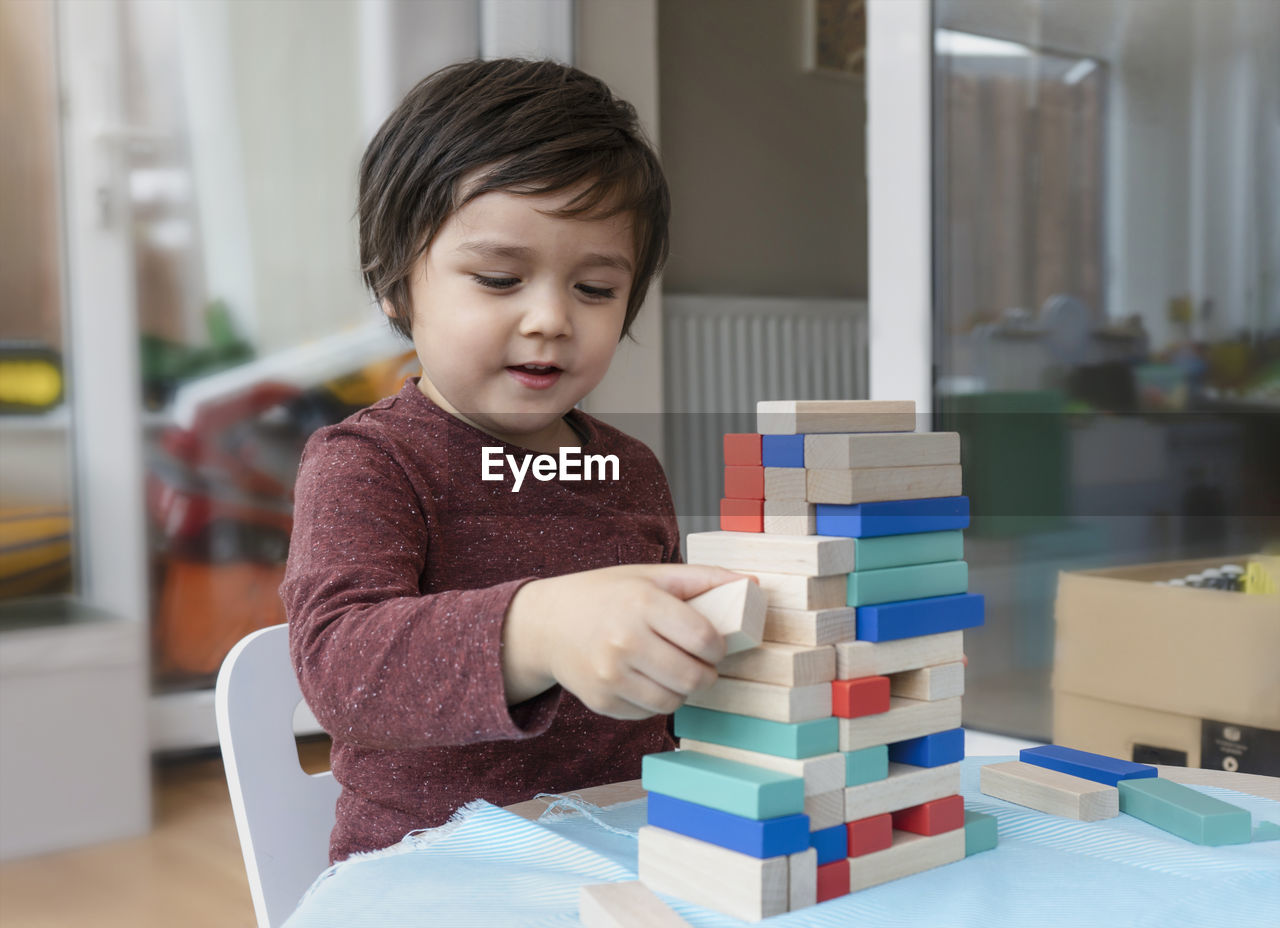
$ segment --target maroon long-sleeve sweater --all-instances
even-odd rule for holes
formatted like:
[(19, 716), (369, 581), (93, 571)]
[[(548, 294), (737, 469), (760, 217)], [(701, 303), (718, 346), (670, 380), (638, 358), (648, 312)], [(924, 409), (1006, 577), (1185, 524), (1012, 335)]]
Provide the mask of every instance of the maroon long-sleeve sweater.
[(315, 434), (305, 448), (296, 488), (295, 521), (282, 597), (289, 617), (292, 659), (307, 703), (333, 740), (332, 771), (342, 786), (330, 848), (331, 860), (391, 845), (413, 829), (442, 824), (461, 804), (479, 797), (502, 806), (544, 791), (565, 791), (639, 776), (642, 755), (672, 748), (664, 716), (628, 723), (596, 715), (558, 686), (517, 706), (506, 706), (500, 654), (504, 614), (517, 589), (527, 580), (619, 564), (680, 561), (679, 535), (668, 485), (657, 458), (642, 443), (575, 409), (566, 417), (582, 440), (581, 454), (617, 455), (619, 480), (539, 481), (529, 472), (517, 493), (509, 468), (501, 482), (482, 482), (482, 447), (498, 447), (520, 460), (527, 452), (492, 438), (438, 408), (409, 381), (399, 393)]

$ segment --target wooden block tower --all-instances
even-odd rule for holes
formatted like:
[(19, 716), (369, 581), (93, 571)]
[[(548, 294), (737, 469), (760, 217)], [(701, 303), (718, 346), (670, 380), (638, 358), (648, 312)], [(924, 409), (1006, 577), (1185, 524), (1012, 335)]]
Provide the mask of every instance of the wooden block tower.
[(726, 657), (715, 685), (692, 696), (674, 717), (681, 750), (646, 757), (643, 774), (650, 814), (639, 840), (639, 877), (653, 889), (748, 920), (758, 920), (961, 859), (971, 830), (970, 853), (994, 845), (987, 818), (966, 813), (961, 799), (963, 630), (983, 623), (983, 598), (970, 593), (961, 532), (968, 524), (968, 499), (962, 496), (958, 434), (915, 432), (915, 408), (909, 401), (760, 402), (756, 433), (725, 435), (725, 485), (720, 531), (689, 535), (687, 561), (754, 574), (766, 598), (762, 643)]

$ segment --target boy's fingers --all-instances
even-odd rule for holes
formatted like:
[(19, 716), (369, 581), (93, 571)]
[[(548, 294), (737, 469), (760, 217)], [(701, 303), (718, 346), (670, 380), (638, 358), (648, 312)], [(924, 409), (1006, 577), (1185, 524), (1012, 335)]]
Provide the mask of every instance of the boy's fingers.
[(654, 565), (654, 569), (647, 573), (648, 578), (658, 587), (671, 595), (683, 600), (691, 599), (715, 587), (741, 579), (746, 575), (734, 572), (720, 567), (704, 565), (669, 564), (671, 565)]
[(682, 651), (707, 664), (714, 665), (724, 658), (726, 642), (720, 633), (705, 616), (683, 603), (671, 603), (671, 608), (656, 610), (648, 618), (649, 626), (660, 637)]
[(661, 686), (682, 697), (710, 685), (718, 677), (714, 668), (710, 663), (695, 657), (660, 637), (654, 636), (650, 643), (632, 656), (631, 663), (633, 669)]

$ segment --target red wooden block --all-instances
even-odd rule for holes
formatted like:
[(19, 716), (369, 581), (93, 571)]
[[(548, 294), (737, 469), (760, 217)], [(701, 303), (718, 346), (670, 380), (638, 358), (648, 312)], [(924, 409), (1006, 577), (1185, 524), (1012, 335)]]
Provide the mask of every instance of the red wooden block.
[(937, 835), (963, 827), (964, 823), (964, 809), (962, 796), (951, 795), (892, 813), (893, 828), (927, 836)]
[(872, 676), (849, 680), (838, 680), (833, 682), (833, 715), (842, 718), (853, 718), (887, 712), (890, 706), (890, 679), (886, 676)]
[(762, 435), (754, 433), (727, 433), (724, 437), (723, 447), (724, 453), (724, 461), (726, 466), (760, 466), (762, 462)]
[(763, 533), (763, 499), (752, 500), (730, 499), (721, 499), (720, 508), (720, 528), (724, 531)]
[(724, 488), (725, 496), (732, 499), (761, 500), (765, 499), (764, 488), (764, 468), (760, 466), (725, 466)]
[(856, 857), (889, 848), (893, 842), (893, 816), (890, 812), (847, 823), (848, 843), (848, 857)]
[(823, 902), (850, 893), (850, 870), (848, 858), (843, 858), (817, 867), (817, 902)]

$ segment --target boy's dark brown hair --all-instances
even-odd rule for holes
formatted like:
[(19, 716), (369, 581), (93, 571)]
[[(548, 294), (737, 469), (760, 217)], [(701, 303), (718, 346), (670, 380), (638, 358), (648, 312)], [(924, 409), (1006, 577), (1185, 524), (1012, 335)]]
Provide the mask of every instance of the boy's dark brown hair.
[[(551, 61), (500, 59), (464, 61), (437, 71), (418, 83), (392, 112), (369, 145), (360, 164), (358, 213), (360, 258), (363, 277), (375, 298), (389, 306), (393, 327), (411, 339), (410, 274), (448, 217), (477, 196), (496, 189), (522, 194), (554, 193), (585, 183), (585, 189), (554, 216), (604, 218), (629, 211), (633, 216), (636, 267), (621, 334), (626, 335), (668, 250), (669, 192), (658, 159), (642, 134), (633, 105), (615, 97), (605, 83), (579, 70)], [(481, 167), (488, 168), (465, 192), (460, 181)]]

